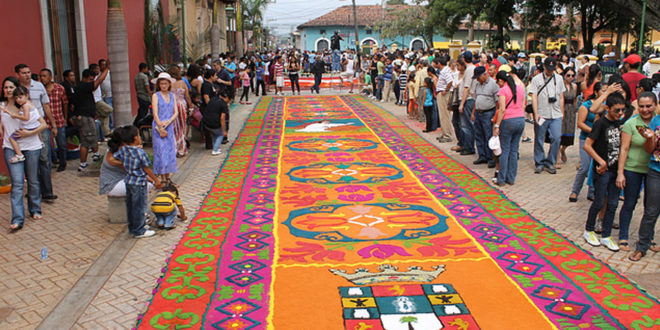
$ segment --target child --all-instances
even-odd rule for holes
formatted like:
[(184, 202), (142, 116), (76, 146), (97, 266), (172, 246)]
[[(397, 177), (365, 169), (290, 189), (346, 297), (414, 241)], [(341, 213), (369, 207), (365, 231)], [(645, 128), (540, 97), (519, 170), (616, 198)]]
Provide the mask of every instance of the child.
[[(38, 111), (29, 100), (29, 90), (23, 86), (18, 86), (13, 93), (16, 105), (20, 112), (14, 112), (8, 109), (7, 111), (10, 116), (15, 119), (19, 119), (21, 121), (20, 128), (29, 131), (39, 128), (40, 124), (39, 120), (40, 116)], [(11, 134), (9, 140), (16, 155), (9, 159), (10, 163), (24, 162), (25, 158), (20, 149), (17, 139), (20, 138), (17, 130)]]
[(155, 235), (154, 231), (145, 228), (145, 217), (147, 202), (147, 177), (154, 181), (154, 185), (157, 189), (161, 189), (162, 185), (160, 181), (153, 173), (149, 166), (151, 165), (148, 155), (141, 147), (142, 143), (136, 127), (131, 125), (120, 127), (116, 129), (124, 145), (112, 156), (122, 162), (127, 174), (125, 179), (126, 189), (126, 202), (128, 225), (129, 232), (136, 238), (143, 238)]
[(426, 94), (424, 100), (423, 107), (426, 119), (426, 129), (422, 132), (426, 132), (424, 133), (435, 131), (436, 127), (433, 123), (433, 102), (435, 98), (435, 89), (433, 81), (431, 77), (426, 77), (424, 80), (425, 92)]
[[(249, 75), (250, 69), (246, 68), (240, 73), (240, 77), (243, 89), (243, 92), (240, 98), (239, 103), (242, 104), (251, 104), (248, 99), (250, 84), (250, 79)], [(245, 96), (245, 102), (242, 101)]]
[(399, 77), (400, 97), (397, 98), (398, 104), (402, 106), (406, 104), (405, 99), (406, 101), (405, 93), (406, 95), (407, 75), (407, 70), (406, 70), (401, 69), (400, 72)]
[(263, 97), (264, 96), (266, 96), (266, 91), (264, 75), (268, 71), (265, 71), (263, 66), (261, 60), (259, 59), (256, 65), (256, 78), (257, 82), (256, 87), (256, 96), (259, 96), (259, 87), (261, 87)]
[[(590, 245), (595, 246), (603, 245), (609, 249), (616, 252), (620, 249), (611, 238), (611, 233), (615, 214), (619, 199), (620, 191), (616, 184), (620, 144), (621, 121), (626, 107), (626, 101), (620, 93), (616, 92), (609, 95), (606, 100), (607, 113), (593, 124), (592, 130), (584, 144), (584, 149), (592, 158), (594, 162), (594, 179), (595, 197), (589, 210), (585, 231), (582, 236)], [(598, 213), (603, 207), (605, 203), (607, 198), (607, 206), (603, 221), (603, 227), (600, 241), (598, 240), (595, 232), (596, 218)]]
[(156, 196), (151, 205), (151, 209), (157, 220), (156, 224), (160, 227), (169, 230), (175, 228), (174, 221), (177, 212), (175, 206), (177, 206), (181, 216), (180, 215), (181, 220), (185, 222), (187, 219), (184, 208), (180, 199), (177, 187), (170, 181), (168, 181), (161, 191)]
[(408, 101), (408, 111), (409, 119), (417, 119), (418, 117), (417, 106), (416, 102), (417, 98), (417, 93), (418, 89), (415, 84), (415, 73), (411, 71), (408, 80), (414, 83), (408, 83), (407, 84), (407, 89), (408, 89), (407, 93)]

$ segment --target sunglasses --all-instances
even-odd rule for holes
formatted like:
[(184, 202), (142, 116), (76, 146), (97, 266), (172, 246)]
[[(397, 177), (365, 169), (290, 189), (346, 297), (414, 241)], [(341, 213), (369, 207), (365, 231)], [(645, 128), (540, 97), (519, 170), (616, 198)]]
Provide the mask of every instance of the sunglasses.
[(621, 108), (617, 109), (613, 109), (615, 113), (622, 113), (624, 112), (624, 108)]
[(569, 77), (574, 77), (574, 75), (572, 74), (567, 74), (564, 76)]

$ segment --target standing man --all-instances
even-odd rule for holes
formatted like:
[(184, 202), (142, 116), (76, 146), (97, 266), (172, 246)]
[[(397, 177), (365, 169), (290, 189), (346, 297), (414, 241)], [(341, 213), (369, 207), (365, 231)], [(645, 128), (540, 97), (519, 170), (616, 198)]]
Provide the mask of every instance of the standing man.
[[(532, 97), (532, 104), (534, 113), (535, 125), (535, 143), (534, 147), (535, 173), (539, 174), (544, 170), (551, 174), (556, 174), (555, 164), (559, 148), (564, 108), (564, 93), (566, 90), (561, 76), (555, 73), (556, 65), (556, 60), (552, 57), (547, 57), (544, 61), (544, 69), (542, 73), (533, 77), (530, 84), (529, 91)], [(543, 145), (548, 131), (551, 144), (549, 152), (546, 157)]]
[[(97, 88), (93, 92), (94, 100), (95, 102), (96, 116), (101, 123), (102, 136), (107, 138), (111, 134), (110, 125), (110, 116), (113, 110), (111, 106), (103, 100), (100, 84), (104, 82), (108, 75), (108, 69), (107, 64), (102, 72), (98, 64), (91, 64), (89, 68), (94, 75), (95, 75), (95, 79), (101, 79)], [(105, 75), (101, 75), (101, 72), (105, 73)]]
[[(325, 62), (323, 61), (321, 56), (316, 56), (318, 57), (311, 65), (311, 72), (314, 76), (314, 84), (311, 89), (312, 94), (316, 89), (317, 94), (321, 93), (320, 92), (320, 87), (322, 80), (322, 76), (325, 71)], [(311, 56), (310, 59), (312, 58)]]
[(637, 93), (636, 89), (638, 84), (641, 79), (648, 78), (642, 74), (638, 71), (641, 64), (641, 59), (639, 55), (635, 54), (631, 54), (623, 60), (623, 65), (625, 73), (622, 76), (623, 80), (627, 83), (630, 88), (630, 92), (631, 96), (630, 101), (632, 102), (637, 99)]
[(474, 64), (472, 62), (472, 53), (469, 51), (465, 51), (459, 59), (466, 68), (464, 72), (463, 81), (463, 91), (461, 92), (461, 102), (459, 106), (460, 120), (461, 130), (463, 138), (463, 143), (461, 147), (456, 149), (455, 151), (460, 151), (460, 155), (470, 155), (475, 154), (474, 139), (474, 125), (471, 119), (474, 106), (474, 91), (476, 83), (474, 79), (473, 79), (475, 68)]
[[(100, 86), (102, 95), (102, 100), (113, 108), (112, 90), (111, 87), (111, 75), (109, 71), (107, 76), (101, 84)], [(99, 59), (98, 63), (100, 71), (104, 71), (107, 66), (107, 61), (104, 59)]]
[[(19, 64), (15, 66), (15, 73), (17, 74), (20, 84), (29, 89), (30, 99), (33, 104), (38, 110), (40, 115), (50, 122), (55, 122), (53, 116), (50, 105), (50, 99), (46, 90), (43, 84), (37, 81), (31, 80), (31, 70), (26, 64)], [(48, 196), (44, 200), (51, 201), (58, 197), (53, 195), (51, 177), (51, 160), (49, 156), (51, 152), (51, 130), (47, 128), (40, 133), (42, 142), (44, 143), (45, 147), (41, 149), (41, 153), (39, 159), (38, 177), (40, 185), (40, 189), (42, 196)], [(52, 133), (57, 135), (57, 127), (52, 127)]]
[(227, 60), (223, 67), (228, 71), (231, 80), (231, 84), (229, 90), (228, 89), (229, 94), (227, 94), (232, 104), (235, 97), (235, 93), (236, 71), (237, 67), (235, 61), (235, 57), (234, 55), (230, 55)]
[(283, 91), (284, 83), (284, 68), (282, 64), (282, 58), (278, 55), (275, 60), (274, 69), (274, 73), (276, 81), (276, 95), (278, 95), (282, 96), (283, 94), (282, 89)]
[(343, 86), (345, 78), (346, 79), (350, 80), (351, 88), (349, 92), (349, 93), (353, 93), (354, 83), (354, 75), (355, 77), (354, 68), (354, 63), (353, 56), (352, 54), (348, 54), (342, 63), (341, 63), (344, 68), (344, 70), (340, 75), (341, 85)]
[[(66, 90), (62, 85), (55, 83), (52, 79), (52, 73), (50, 69), (45, 68), (40, 71), (40, 78), (41, 82), (45, 87), (50, 100), (50, 105), (54, 121), (47, 120), (49, 127), (55, 136), (57, 147), (56, 153), (59, 165), (56, 172), (64, 171), (66, 167), (66, 128), (66, 121), (69, 104)], [(44, 189), (48, 187), (42, 187), (43, 199), (48, 200), (57, 198), (52, 193), (52, 187), (49, 195)], [(49, 160), (51, 158), (49, 153)]]
[(499, 87), (493, 79), (489, 75), (485, 66), (475, 68), (473, 77), (477, 82), (475, 89), (475, 100), (474, 111), (472, 112), (471, 119), (475, 124), (475, 133), (477, 149), (479, 157), (472, 163), (476, 165), (481, 164), (488, 163), (488, 168), (495, 168), (495, 163), (492, 150), (488, 147), (488, 141), (492, 136), (492, 120), (496, 111), (497, 94), (499, 91)]
[(139, 106), (137, 114), (134, 120), (133, 125), (139, 128), (141, 120), (147, 116), (151, 102), (151, 96), (152, 92), (149, 83), (149, 76), (148, 78), (149, 69), (146, 63), (139, 63), (139, 73), (135, 76), (134, 81), (138, 104)]
[(447, 58), (444, 56), (434, 57), (433, 66), (436, 71), (438, 78), (436, 86), (436, 93), (437, 103), (442, 134), (438, 139), (441, 142), (452, 142), (452, 126), (450, 114), (447, 108), (448, 102), (448, 91), (450, 91), (453, 83), (453, 77), (451, 69), (447, 65)]
[(340, 60), (341, 56), (340, 47), (340, 40), (344, 39), (339, 35), (338, 31), (335, 31), (333, 36), (331, 38), (332, 61), (332, 71), (335, 72), (340, 72), (341, 70), (341, 65)]
[(73, 115), (74, 111), (73, 106), (74, 97), (74, 93), (76, 82), (75, 73), (70, 70), (65, 70), (63, 73), (63, 80), (60, 84), (65, 90), (68, 101), (69, 101), (68, 106), (64, 110), (65, 118), (67, 124), (69, 122), (69, 118)]
[(96, 126), (94, 118), (96, 114), (96, 103), (94, 99), (94, 92), (106, 77), (110, 63), (108, 66), (100, 75), (97, 80), (91, 70), (87, 69), (82, 72), (82, 81), (76, 86), (75, 93), (75, 105), (76, 117), (79, 128), (80, 150), (80, 164), (77, 171), (83, 172), (88, 167), (87, 158), (89, 149), (93, 150), (93, 161), (100, 161), (100, 155), (98, 152), (98, 143)]

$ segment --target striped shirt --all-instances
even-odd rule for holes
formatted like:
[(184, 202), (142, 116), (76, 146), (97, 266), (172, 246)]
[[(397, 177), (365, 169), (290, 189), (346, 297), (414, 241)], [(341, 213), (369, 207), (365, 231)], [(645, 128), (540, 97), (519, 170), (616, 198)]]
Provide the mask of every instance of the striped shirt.
[(407, 79), (407, 73), (404, 71), (403, 70), (399, 76), (399, 80), (400, 90), (404, 90), (406, 89)]
[(151, 163), (147, 154), (142, 148), (135, 146), (124, 145), (117, 151), (113, 155), (116, 159), (121, 160), (127, 173), (125, 181), (126, 184), (146, 186), (147, 180), (147, 175), (143, 168), (149, 167)]
[(153, 213), (158, 214), (163, 214), (172, 212), (175, 208), (175, 206), (182, 206), (181, 200), (174, 192), (168, 191), (160, 191), (156, 196), (154, 200), (151, 205), (151, 209)]
[(441, 92), (445, 91), (447, 87), (454, 79), (451, 69), (447, 66), (446, 66), (439, 71), (436, 87), (436, 92)]

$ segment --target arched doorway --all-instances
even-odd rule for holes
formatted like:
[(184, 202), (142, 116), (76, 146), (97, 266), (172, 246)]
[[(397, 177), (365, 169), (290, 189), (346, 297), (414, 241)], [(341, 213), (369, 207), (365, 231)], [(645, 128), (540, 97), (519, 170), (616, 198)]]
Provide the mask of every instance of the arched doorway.
[(361, 42), (361, 48), (364, 54), (372, 54), (374, 49), (378, 48), (378, 43), (375, 39), (368, 37), (364, 38)]
[(416, 38), (412, 40), (410, 44), (410, 49), (413, 51), (422, 50), (426, 49), (426, 44), (422, 38)]
[(318, 38), (315, 44), (315, 51), (318, 52), (322, 52), (330, 48), (330, 43), (328, 39), (326, 38)]

